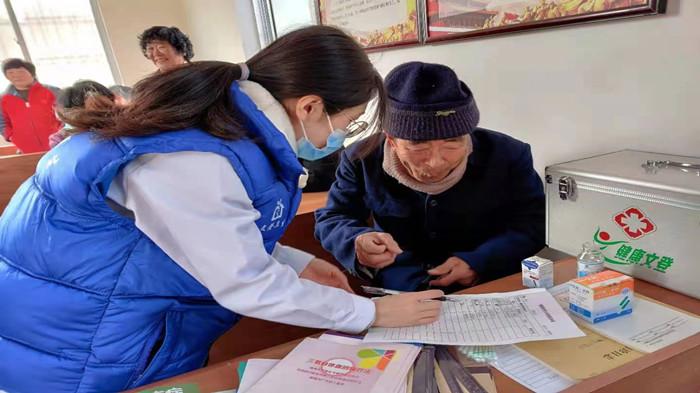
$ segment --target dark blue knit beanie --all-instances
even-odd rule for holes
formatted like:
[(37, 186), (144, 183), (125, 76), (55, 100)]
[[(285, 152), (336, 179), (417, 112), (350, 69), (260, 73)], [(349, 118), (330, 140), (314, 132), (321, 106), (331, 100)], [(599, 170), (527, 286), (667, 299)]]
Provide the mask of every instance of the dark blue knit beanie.
[(453, 70), (445, 65), (417, 62), (409, 62), (396, 67), (384, 78), (388, 97), (388, 118), (386, 131), (389, 135), (402, 139), (418, 141), (452, 138), (471, 133), (476, 127), (479, 121), (479, 112), (472, 93), (465, 83), (461, 82)]

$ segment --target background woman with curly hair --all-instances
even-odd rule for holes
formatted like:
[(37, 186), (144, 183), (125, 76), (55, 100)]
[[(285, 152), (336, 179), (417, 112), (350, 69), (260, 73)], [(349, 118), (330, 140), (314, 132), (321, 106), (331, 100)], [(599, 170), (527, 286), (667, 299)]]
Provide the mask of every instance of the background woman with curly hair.
[(141, 49), (145, 57), (153, 62), (160, 72), (165, 72), (190, 62), (194, 55), (192, 44), (188, 36), (176, 27), (152, 26), (138, 36)]

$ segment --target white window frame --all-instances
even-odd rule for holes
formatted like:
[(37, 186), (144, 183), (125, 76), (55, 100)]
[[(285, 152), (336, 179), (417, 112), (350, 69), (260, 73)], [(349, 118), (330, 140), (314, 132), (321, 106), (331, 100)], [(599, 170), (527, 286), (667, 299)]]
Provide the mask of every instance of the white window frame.
[[(271, 0), (252, 0), (258, 29), (260, 43), (261, 47), (265, 47), (279, 37), (276, 29)], [(312, 9), (312, 14), (314, 17), (314, 23), (319, 24), (318, 2), (315, 0), (310, 2)]]
[[(117, 63), (114, 56), (109, 40), (108, 40), (101, 12), (97, 0), (90, 0), (90, 4), (93, 16), (107, 61), (109, 65), (112, 76), (116, 84), (123, 84), (123, 79)], [(2, 0), (15, 35), (15, 40), (19, 46), (26, 61), (32, 62), (31, 55), (23, 35), (10, 0)]]

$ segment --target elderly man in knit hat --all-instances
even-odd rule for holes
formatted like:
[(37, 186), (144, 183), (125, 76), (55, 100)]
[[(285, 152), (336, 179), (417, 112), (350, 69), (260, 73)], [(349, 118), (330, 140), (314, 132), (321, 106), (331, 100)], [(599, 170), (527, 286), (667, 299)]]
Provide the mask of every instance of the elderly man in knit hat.
[(316, 213), (316, 235), (327, 250), (352, 273), (371, 279), (375, 285), (397, 290), (411, 291), (433, 286), (451, 291), (519, 272), (521, 260), (538, 252), (544, 247), (545, 203), (542, 181), (534, 169), (529, 145), (504, 134), (477, 127), (479, 112), (471, 91), (450, 68), (444, 65), (410, 62), (397, 67), (386, 77), (385, 84), (389, 99), (388, 120), (383, 141), (368, 154), (357, 154), (372, 141), (356, 144), (343, 153), (336, 180), (330, 191), (327, 206)]

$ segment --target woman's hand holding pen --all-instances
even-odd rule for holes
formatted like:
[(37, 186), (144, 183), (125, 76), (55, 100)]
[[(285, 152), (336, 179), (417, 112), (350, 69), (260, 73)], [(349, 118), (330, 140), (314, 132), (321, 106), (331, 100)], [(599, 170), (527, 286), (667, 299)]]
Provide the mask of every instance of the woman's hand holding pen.
[(372, 326), (381, 327), (398, 327), (427, 324), (434, 322), (439, 318), (442, 302), (434, 300), (445, 295), (441, 290), (428, 290), (428, 291), (404, 293), (382, 297), (374, 299), (376, 308), (375, 320)]

